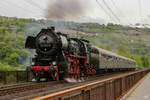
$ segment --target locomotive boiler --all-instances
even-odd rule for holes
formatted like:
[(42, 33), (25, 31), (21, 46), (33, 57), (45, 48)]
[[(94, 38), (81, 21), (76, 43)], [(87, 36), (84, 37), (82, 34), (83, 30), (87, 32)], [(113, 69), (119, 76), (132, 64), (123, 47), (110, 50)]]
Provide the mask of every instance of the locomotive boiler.
[(131, 70), (135, 69), (135, 64), (136, 64), (134, 60), (121, 56), (100, 48), (98, 48), (95, 46), (91, 45), (89, 41), (84, 39), (72, 38), (68, 37), (67, 35), (60, 32), (56, 32), (54, 27), (50, 27), (52, 28), (43, 29), (38, 33), (36, 37), (30, 36), (28, 36), (26, 40), (25, 47), (29, 49), (34, 49), (36, 50), (36, 54), (32, 59), (32, 64), (30, 70), (31, 70), (36, 81), (40, 81), (41, 78), (45, 78), (48, 80), (59, 80), (64, 79), (68, 81), (81, 81), (81, 78), (86, 77), (104, 72), (110, 71), (121, 70)]

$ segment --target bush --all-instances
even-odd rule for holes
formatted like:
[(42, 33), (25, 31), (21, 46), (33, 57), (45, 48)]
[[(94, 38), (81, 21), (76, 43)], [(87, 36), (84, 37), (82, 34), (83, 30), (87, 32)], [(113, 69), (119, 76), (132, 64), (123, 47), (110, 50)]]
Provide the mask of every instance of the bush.
[(17, 69), (7, 64), (3, 63), (0, 62), (0, 71), (13, 71)]

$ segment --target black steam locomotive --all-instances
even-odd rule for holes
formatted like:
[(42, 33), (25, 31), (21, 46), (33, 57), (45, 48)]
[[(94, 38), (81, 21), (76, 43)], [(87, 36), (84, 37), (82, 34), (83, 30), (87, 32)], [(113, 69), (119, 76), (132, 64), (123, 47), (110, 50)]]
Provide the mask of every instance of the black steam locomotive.
[(50, 27), (52, 28), (43, 29), (38, 33), (36, 37), (28, 36), (26, 40), (25, 47), (30, 49), (34, 49), (36, 50), (36, 54), (34, 58), (31, 59), (33, 63), (31, 67), (31, 71), (33, 72), (33, 76), (35, 77), (36, 81), (40, 81), (40, 79), (44, 77), (45, 78), (49, 80), (60, 80), (65, 78), (68, 81), (72, 80), (73, 81), (80, 80), (82, 76), (83, 77), (91, 75), (94, 75), (101, 72), (101, 71), (120, 70), (131, 70), (135, 69), (135, 61), (131, 59), (120, 56), (108, 51), (96, 47), (92, 45), (91, 45), (89, 41), (83, 39), (73, 38), (69, 38), (67, 35), (60, 32), (55, 32), (55, 27)]

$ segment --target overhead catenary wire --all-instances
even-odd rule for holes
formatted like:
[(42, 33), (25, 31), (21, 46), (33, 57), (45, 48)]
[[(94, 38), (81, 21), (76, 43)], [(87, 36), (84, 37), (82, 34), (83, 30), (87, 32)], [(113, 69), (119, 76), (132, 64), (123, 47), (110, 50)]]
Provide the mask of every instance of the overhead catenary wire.
[(141, 0), (138, 0), (139, 11), (139, 15), (141, 23), (142, 23), (142, 7)]
[(109, 6), (106, 2), (105, 0), (102, 0), (104, 4), (106, 7), (114, 17), (120, 24), (120, 20), (117, 16)]
[[(5, 17), (8, 13), (7, 13), (10, 9), (9, 10), (7, 6), (8, 6), (12, 3), (8, 3), (8, 1), (3, 2), (3, 0), (0, 5), (1, 7), (1, 12), (4, 14)], [(15, 6), (15, 8), (19, 8), (18, 7)], [(20, 13), (21, 15), (23, 14), (21, 13)], [(14, 6), (13, 5), (13, 7), (14, 7)], [(20, 10), (21, 9), (19, 9), (19, 10)], [(4, 12), (2, 12), (2, 11), (3, 11)]]
[[(17, 4), (16, 4), (13, 2), (6, 0), (1, 1), (9, 5), (13, 5), (13, 7), (21, 9), (26, 12), (31, 14), (36, 13), (37, 13), (37, 12), (27, 9)], [(40, 15), (38, 16), (42, 16), (44, 15)]]
[[(110, 0), (112, 3), (115, 9), (120, 13), (122, 17), (124, 16), (125, 18), (125, 15), (120, 9), (117, 5), (114, 0)], [(126, 18), (127, 22), (130, 23), (129, 18)]]
[(26, 2), (32, 6), (33, 6), (43, 11), (43, 10), (47, 10), (45, 9), (38, 4), (36, 3), (32, 0), (23, 0)]
[[(1, 13), (0, 16), (3, 16), (3, 14), (6, 15), (8, 14), (5, 12), (9, 10), (6, 8), (5, 8), (1, 9), (1, 11), (2, 15)], [(0, 7), (2, 8), (3, 7), (1, 3)]]
[(140, 21), (141, 25), (145, 28), (147, 27), (146, 24), (143, 23), (143, 19), (142, 6), (142, 1), (140, 0), (138, 0), (139, 11)]
[(138, 0), (139, 10), (139, 14), (141, 18), (142, 16), (142, 11), (141, 0)]
[(122, 11), (118, 8), (114, 0), (110, 0), (115, 8), (117, 10), (118, 10), (121, 15), (123, 15)]
[(12, 2), (7, 1), (9, 0), (4, 0), (5, 3), (6, 1), (6, 3), (14, 6), (15, 7), (23, 9), (25, 11), (33, 13), (31, 10), (26, 9), (23, 7), (19, 5)]
[(99, 6), (104, 12), (107, 16), (108, 15), (109, 18), (114, 21), (117, 22), (111, 15), (108, 11), (107, 13), (107, 11), (103, 6), (98, 0), (96, 0), (96, 2)]

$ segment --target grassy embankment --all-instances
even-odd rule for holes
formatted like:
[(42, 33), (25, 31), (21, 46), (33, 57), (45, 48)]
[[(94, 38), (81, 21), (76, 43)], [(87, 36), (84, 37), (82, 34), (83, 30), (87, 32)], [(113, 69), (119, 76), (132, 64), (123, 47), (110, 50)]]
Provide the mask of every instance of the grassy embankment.
[(95, 24), (91, 23), (81, 24), (80, 28), (78, 29), (81, 31), (86, 32), (90, 34), (96, 34), (92, 36), (90, 35), (83, 38), (85, 38), (91, 41), (91, 42), (99, 47), (112, 51), (126, 57), (132, 58), (132, 59), (136, 60), (137, 63), (139, 67), (146, 67), (150, 66), (150, 29), (146, 28), (133, 28), (124, 26), (109, 24), (107, 26), (103, 25)]

